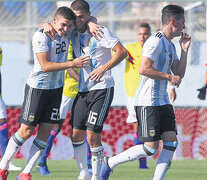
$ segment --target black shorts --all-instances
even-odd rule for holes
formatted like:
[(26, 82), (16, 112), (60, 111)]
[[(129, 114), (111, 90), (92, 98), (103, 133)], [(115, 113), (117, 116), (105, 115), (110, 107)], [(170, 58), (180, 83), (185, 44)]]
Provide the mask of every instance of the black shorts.
[(62, 95), (63, 87), (59, 88), (50, 90), (45, 90), (32, 88), (26, 84), (25, 89), (25, 93), (24, 100), (21, 111), (21, 114), (18, 120), (19, 123), (21, 123), (25, 124), (29, 126), (37, 126), (37, 124), (43, 123), (58, 124), (59, 122), (59, 112)]
[(71, 124), (74, 129), (85, 130), (87, 129), (93, 132), (97, 133), (101, 133), (102, 129), (103, 129), (103, 125), (107, 117), (111, 104), (113, 97), (114, 92), (114, 88), (113, 87), (111, 88), (104, 89), (98, 90), (94, 90), (87, 92), (78, 92), (78, 93), (73, 103), (71, 114), (70, 122)]
[(163, 132), (172, 131), (173, 131), (177, 132), (176, 127), (176, 122), (174, 113), (173, 106), (168, 104), (169, 105), (157, 106), (137, 106), (135, 107), (136, 115), (138, 122), (138, 137), (140, 141), (145, 142), (152, 142), (160, 140)]

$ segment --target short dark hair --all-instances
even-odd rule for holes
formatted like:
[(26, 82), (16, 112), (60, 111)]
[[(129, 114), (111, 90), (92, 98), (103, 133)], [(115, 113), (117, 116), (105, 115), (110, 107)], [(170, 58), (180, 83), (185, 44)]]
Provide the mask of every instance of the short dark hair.
[(171, 20), (172, 17), (176, 19), (176, 20), (180, 20), (179, 19), (184, 17), (184, 8), (182, 6), (170, 4), (170, 5), (165, 6), (162, 10), (162, 24), (168, 24)]
[(72, 7), (70, 8), (76, 11), (84, 11), (85, 13), (89, 13), (90, 11), (90, 7), (87, 1), (83, 0), (74, 0), (71, 5), (70, 7)]
[(145, 23), (140, 23), (139, 26), (139, 28), (147, 28), (150, 34), (151, 34), (151, 28), (149, 24), (144, 22)]
[(63, 7), (58, 8), (55, 14), (55, 16), (61, 16), (66, 19), (70, 20), (74, 20), (75, 21), (76, 20), (76, 16), (74, 12), (69, 8), (65, 6), (61, 6)]

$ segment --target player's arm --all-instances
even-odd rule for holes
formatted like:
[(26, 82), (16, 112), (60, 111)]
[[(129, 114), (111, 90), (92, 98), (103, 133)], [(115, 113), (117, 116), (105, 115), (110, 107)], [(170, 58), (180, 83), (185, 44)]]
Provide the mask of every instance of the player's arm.
[(181, 82), (181, 80), (179, 76), (175, 76), (167, 73), (161, 72), (155, 69), (153, 66), (154, 61), (151, 59), (145, 56), (142, 56), (141, 64), (140, 65), (139, 72), (140, 74), (148, 77), (154, 79), (162, 80), (166, 80), (170, 81), (173, 85), (179, 86)]
[(36, 53), (37, 58), (43, 71), (44, 72), (57, 71), (62, 70), (73, 67), (79, 67), (79, 68), (87, 66), (90, 62), (91, 58), (88, 57), (90, 56), (77, 58), (72, 61), (68, 61), (63, 63), (58, 63), (49, 61), (49, 53), (48, 51), (46, 52)]
[(175, 90), (175, 86), (171, 85), (173, 84), (169, 82), (170, 88), (170, 93), (169, 94), (171, 103), (173, 103), (176, 99), (177, 95)]
[(181, 52), (181, 56), (180, 60), (174, 61), (172, 66), (171, 69), (174, 75), (180, 76), (181, 80), (183, 78), (186, 70), (187, 58), (188, 50), (190, 46), (191, 41), (191, 37), (190, 36), (186, 34), (182, 34), (181, 38), (180, 39)]
[(73, 68), (68, 68), (67, 71), (68, 74), (74, 79), (78, 82), (79, 82), (79, 75), (77, 71)]
[(87, 26), (88, 26), (88, 30), (91, 34), (91, 35), (97, 39), (98, 41), (98, 37), (97, 37), (98, 35), (101, 39), (102, 37), (102, 35), (100, 35), (105, 33), (101, 30), (102, 25), (101, 27), (101, 25), (97, 25), (97, 18), (93, 16), (89, 16), (91, 17), (89, 18)]
[(110, 60), (105, 64), (101, 67), (98, 68), (94, 70), (89, 74), (89, 78), (94, 81), (99, 81), (103, 75), (107, 70), (109, 70), (118, 64), (127, 56), (127, 52), (126, 50), (120, 42), (118, 42), (113, 49), (114, 53), (115, 52), (111, 59), (112, 60)]

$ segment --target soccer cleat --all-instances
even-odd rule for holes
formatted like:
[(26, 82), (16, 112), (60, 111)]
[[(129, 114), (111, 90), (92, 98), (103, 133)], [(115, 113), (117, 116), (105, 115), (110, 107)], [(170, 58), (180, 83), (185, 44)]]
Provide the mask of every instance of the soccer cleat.
[(142, 169), (149, 169), (147, 166), (147, 164), (146, 157), (142, 157), (144, 158), (139, 158), (139, 164), (140, 164), (139, 168)]
[(10, 161), (8, 170), (11, 171), (18, 171), (22, 169), (21, 167), (17, 166), (16, 166), (11, 162)]
[(7, 180), (8, 172), (8, 170), (4, 170), (0, 169), (0, 180)]
[(113, 170), (109, 167), (108, 162), (109, 157), (104, 157), (102, 163), (100, 173), (100, 179), (98, 180), (108, 180), (109, 177), (112, 171)]
[(91, 180), (91, 176), (85, 177), (79, 177), (79, 176), (75, 179), (78, 180)]
[(51, 175), (50, 171), (49, 170), (47, 165), (43, 166), (37, 166), (37, 168), (36, 168), (40, 175)]
[(92, 168), (91, 164), (86, 165), (88, 166), (88, 170), (91, 175), (92, 175)]
[(32, 180), (32, 177), (30, 173), (23, 173), (21, 172), (16, 178), (16, 180)]

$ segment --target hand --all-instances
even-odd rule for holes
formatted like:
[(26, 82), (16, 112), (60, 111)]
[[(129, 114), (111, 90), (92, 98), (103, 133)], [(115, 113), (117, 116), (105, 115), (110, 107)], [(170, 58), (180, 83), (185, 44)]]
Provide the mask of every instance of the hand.
[(181, 34), (180, 42), (179, 40), (181, 48), (186, 52), (187, 52), (189, 47), (191, 43), (191, 38), (188, 34), (184, 33)]
[(103, 26), (95, 24), (96, 23), (90, 22), (88, 24), (88, 31), (93, 35), (91, 36), (96, 37), (94, 38), (98, 40), (98, 39), (97, 35), (98, 36), (101, 38), (103, 38), (101, 34), (104, 34), (104, 32), (100, 29), (104, 27)]
[(103, 72), (102, 67), (98, 68), (94, 70), (89, 74), (89, 78), (93, 81), (94, 81), (98, 82), (104, 74), (104, 70)]
[(52, 26), (51, 24), (47, 23), (43, 23), (43, 27), (44, 31), (48, 37), (49, 37), (53, 40), (55, 40), (56, 36), (54, 35), (56, 35), (56, 31), (55, 30)]
[(177, 95), (176, 94), (175, 88), (171, 88), (170, 91), (170, 100), (172, 104), (175, 100)]
[(81, 57), (77, 58), (72, 61), (73, 65), (73, 67), (82, 68), (83, 67), (87, 67), (90, 63), (91, 59), (90, 56), (85, 56), (87, 57)]
[(181, 82), (181, 78), (179, 76), (171, 75), (170, 76), (169, 80), (173, 86), (179, 87), (179, 86)]

